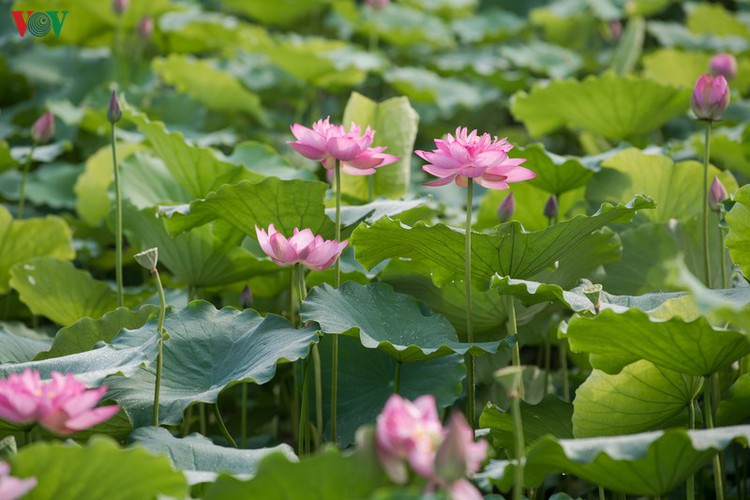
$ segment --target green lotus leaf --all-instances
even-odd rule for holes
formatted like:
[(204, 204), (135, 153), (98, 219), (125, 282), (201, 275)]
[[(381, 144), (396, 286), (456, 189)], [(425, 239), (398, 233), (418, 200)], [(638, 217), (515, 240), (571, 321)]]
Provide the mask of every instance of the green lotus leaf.
[[(185, 409), (195, 402), (215, 403), (221, 391), (239, 382), (266, 383), (274, 377), (277, 364), (296, 360), (307, 356), (311, 344), (317, 341), (317, 333), (313, 329), (297, 330), (281, 317), (270, 314), (264, 318), (250, 308), (242, 312), (229, 308), (217, 310), (209, 302), (193, 301), (186, 308), (169, 312), (165, 318), (164, 327), (169, 337), (164, 343), (164, 350), (160, 405), (160, 418), (162, 424), (179, 424)], [(110, 389), (107, 397), (121, 404), (136, 428), (150, 424), (152, 417), (155, 376), (155, 366), (142, 367), (134, 376), (110, 378), (107, 382)], [(136, 346), (151, 342), (156, 336), (157, 318), (153, 318), (138, 330), (125, 330), (115, 339), (115, 343)]]
[(744, 186), (735, 193), (733, 197), (735, 204), (726, 216), (726, 220), (729, 228), (725, 241), (730, 255), (733, 262), (740, 266), (742, 271), (745, 276), (750, 276), (750, 252), (748, 244), (750, 241), (750, 220), (750, 186)]
[[(152, 207), (159, 205), (179, 203), (188, 203), (194, 200), (193, 196), (188, 193), (180, 184), (176, 183), (163, 161), (144, 152), (137, 152), (120, 162), (120, 170), (122, 195), (124, 203), (129, 203), (140, 209)], [(113, 203), (109, 203), (105, 212), (109, 215)]]
[(115, 500), (127, 500), (135, 498), (155, 498), (162, 496), (185, 498), (189, 493), (184, 475), (174, 470), (166, 458), (153, 455), (141, 447), (122, 449), (111, 438), (96, 437), (85, 446), (65, 443), (41, 442), (25, 447), (9, 459), (15, 477), (37, 477), (37, 485), (24, 497), (30, 499), (48, 499), (71, 500), (83, 498), (105, 498)]
[(718, 425), (735, 425), (746, 421), (750, 415), (750, 374), (745, 373), (738, 378), (732, 385), (726, 398), (722, 399), (719, 403), (717, 414)]
[(154, 454), (167, 456), (175, 469), (182, 471), (190, 484), (213, 482), (220, 473), (228, 473), (243, 479), (255, 475), (259, 461), (271, 453), (285, 456), (291, 461), (295, 460), (296, 456), (289, 445), (283, 444), (271, 448), (253, 449), (240, 449), (228, 448), (216, 445), (208, 438), (196, 433), (183, 438), (174, 437), (167, 429), (157, 427), (142, 427), (134, 431), (130, 436), (131, 444), (142, 446)]
[(10, 324), (0, 323), (0, 364), (11, 363), (21, 363), (29, 361), (39, 353), (48, 349), (53, 340), (47, 336), (25, 328), (14, 328)]
[(610, 139), (621, 139), (650, 132), (687, 111), (689, 99), (689, 90), (667, 86), (645, 79), (618, 76), (611, 72), (598, 76), (590, 76), (581, 81), (570, 79), (554, 81), (548, 85), (535, 84), (529, 93), (521, 92), (515, 95), (511, 105), (511, 110), (516, 119), (524, 123), (532, 136), (539, 137), (554, 131), (564, 126), (576, 130), (581, 129), (598, 133)]
[(637, 309), (630, 309), (623, 313), (605, 310), (594, 316), (575, 315), (568, 323), (561, 326), (560, 337), (568, 339), (572, 352), (590, 352), (591, 365), (613, 375), (629, 364), (643, 358), (660, 367), (695, 376), (708, 376), (723, 368), (730, 366), (733, 362), (750, 352), (750, 341), (745, 334), (734, 331), (714, 328), (703, 316), (689, 322), (677, 317), (666, 320), (653, 320), (648, 314)]
[(391, 286), (380, 282), (363, 285), (348, 281), (337, 289), (325, 284), (311, 290), (301, 307), (301, 321), (316, 321), (324, 333), (347, 334), (358, 338), (364, 347), (371, 349), (380, 349), (399, 362), (407, 362), (428, 359), (454, 353), (464, 354), (468, 352), (478, 355), (498, 350), (499, 342), (489, 342), (473, 344), (461, 343), (452, 325), (442, 316), (424, 311), (413, 297), (395, 292)]
[(229, 10), (239, 12), (247, 15), (261, 23), (274, 26), (287, 27), (303, 19), (307, 19), (313, 15), (327, 4), (329, 0), (321, 1), (317, 0), (281, 0), (277, 3), (271, 4), (263, 0), (222, 0), (222, 5)]

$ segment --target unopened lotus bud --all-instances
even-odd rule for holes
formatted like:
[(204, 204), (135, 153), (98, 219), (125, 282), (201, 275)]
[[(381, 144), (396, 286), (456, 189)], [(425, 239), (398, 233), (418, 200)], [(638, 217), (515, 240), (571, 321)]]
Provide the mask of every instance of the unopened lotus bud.
[(113, 0), (112, 3), (112, 10), (116, 13), (114, 14), (121, 15), (127, 9), (129, 4), (129, 0)]
[(618, 19), (617, 19), (610, 22), (609, 27), (611, 36), (615, 41), (619, 41), (622, 35), (623, 27), (622, 22)]
[(584, 294), (591, 301), (594, 306), (597, 313), (599, 312), (601, 305), (601, 295), (603, 288), (601, 284), (591, 284), (584, 286), (582, 290)]
[(710, 75), (717, 76), (722, 75), (727, 80), (733, 80), (737, 74), (738, 67), (736, 58), (732, 55), (727, 53), (721, 53), (712, 57), (709, 67)]
[(712, 211), (718, 212), (721, 210), (721, 206), (722, 202), (728, 199), (728, 193), (726, 189), (718, 177), (714, 176), (712, 183), (709, 190), (708, 197), (708, 204)]
[(559, 208), (557, 199), (555, 195), (551, 195), (548, 199), (545, 204), (543, 213), (548, 219), (552, 219), (556, 217), (558, 213)]
[(513, 215), (515, 211), (515, 204), (514, 195), (511, 191), (504, 199), (500, 204), (497, 210), (497, 216), (501, 223), (507, 222)]
[(34, 122), (31, 128), (31, 134), (32, 138), (36, 144), (43, 144), (51, 140), (55, 133), (54, 116), (51, 112), (46, 112)]
[(390, 4), (390, 0), (366, 0), (366, 4), (376, 10), (381, 10)]
[(251, 289), (246, 284), (242, 291), (240, 298), (240, 304), (242, 308), (246, 308), (250, 307), (253, 301), (253, 295)]
[(134, 255), (136, 262), (144, 268), (150, 271), (154, 271), (157, 267), (158, 261), (158, 248), (154, 247), (141, 252)]
[(137, 34), (141, 40), (146, 41), (150, 39), (153, 33), (154, 29), (154, 23), (153, 19), (149, 16), (143, 16), (139, 21), (137, 25), (136, 30)]
[(111, 96), (107, 109), (106, 115), (109, 122), (113, 124), (118, 122), (121, 118), (122, 114), (122, 111), (115, 91), (113, 89)]
[(726, 79), (721, 75), (714, 77), (708, 74), (704, 74), (697, 81), (692, 94), (690, 104), (693, 111), (698, 119), (709, 121), (717, 121), (728, 106), (730, 101), (730, 94), (728, 85)]

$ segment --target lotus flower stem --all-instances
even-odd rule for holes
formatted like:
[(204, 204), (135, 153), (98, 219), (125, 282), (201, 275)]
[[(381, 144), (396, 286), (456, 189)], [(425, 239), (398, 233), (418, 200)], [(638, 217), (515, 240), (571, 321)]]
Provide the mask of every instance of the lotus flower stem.
[(201, 403), (199, 405), (199, 430), (202, 435), (207, 435), (207, 421), (206, 417), (205, 404)]
[(394, 381), (394, 394), (399, 394), (400, 392), (400, 384), (402, 368), (403, 363), (401, 361), (397, 361), (396, 364), (395, 376)]
[(559, 359), (561, 367), (562, 375), (562, 394), (564, 402), (570, 402), (570, 390), (569, 375), (567, 359), (567, 344), (565, 339), (559, 341)]
[(310, 451), (309, 442), (309, 373), (309, 357), (303, 361), (303, 382), (301, 398), (301, 404), (299, 426), (298, 456), (303, 456)]
[(506, 295), (506, 302), (508, 313), (508, 335), (513, 335), (517, 338), (514, 344), (512, 358), (515, 371), (513, 387), (511, 391), (512, 403), (511, 409), (513, 422), (514, 442), (516, 465), (514, 469), (514, 479), (513, 500), (519, 500), (522, 498), (524, 482), (524, 460), (525, 450), (521, 409), (520, 403), (524, 396), (520, 358), (520, 344), (518, 336), (516, 313), (515, 309), (514, 300), (511, 295)]
[(322, 443), (323, 423), (323, 403), (321, 361), (318, 344), (314, 344), (312, 348), (314, 379), (316, 392), (315, 396), (316, 422), (316, 431), (317, 429), (316, 444), (318, 445)]
[(725, 237), (725, 233), (720, 224), (721, 222), (721, 212), (719, 212), (718, 217), (718, 221), (717, 226), (719, 234), (719, 242), (720, 260), (721, 270), (722, 284), (722, 288), (727, 288), (728, 284), (728, 278), (726, 268), (726, 258)]
[[(332, 371), (331, 394), (331, 438), (334, 444), (337, 440), (337, 403), (338, 381), (338, 370), (339, 344), (337, 335), (333, 335), (332, 342)], [(340, 243), (341, 237), (341, 166), (339, 160), (335, 162), (335, 240)], [(339, 288), (341, 283), (340, 266), (340, 257), (337, 257), (335, 267), (335, 273), (336, 277), (335, 282), (336, 288)]]
[(241, 439), (240, 444), (242, 448), (245, 448), (247, 443), (247, 420), (248, 388), (248, 383), (242, 383), (241, 388), (241, 405), (242, 409), (241, 414), (241, 432), (240, 437)]
[(115, 256), (116, 264), (115, 270), (116, 278), (118, 303), (119, 307), (124, 307), (123, 276), (122, 270), (123, 250), (122, 221), (122, 205), (119, 169), (116, 150), (115, 123), (111, 123), (111, 143), (113, 163), (116, 211), (115, 228), (115, 234), (116, 252)]
[(709, 175), (708, 171), (710, 155), (710, 140), (712, 121), (706, 120), (705, 142), (703, 188), (703, 205), (702, 210), (703, 232), (703, 251), (705, 274), (705, 286), (711, 288), (711, 275), (710, 268), (709, 245), (708, 213), (709, 203)]
[(158, 349), (155, 382), (153, 417), (153, 426), (159, 427), (159, 408), (160, 392), (163, 358), (163, 349), (164, 331), (163, 327), (166, 311), (166, 300), (158, 269), (154, 268), (152, 272), (157, 283), (158, 294), (160, 301), (160, 310), (157, 328), (157, 333), (159, 337), (158, 342)]
[[(472, 318), (472, 297), (471, 274), (471, 256), (472, 251), (471, 240), (472, 229), (471, 231), (473, 200), (473, 178), (467, 178), (467, 200), (465, 230), (465, 282), (466, 304), (466, 323), (467, 339), (470, 344), (474, 342)], [(473, 430), (476, 428), (475, 409), (475, 400), (476, 396), (475, 383), (475, 361), (471, 352), (467, 352), (466, 356), (468, 376), (468, 399), (467, 418)]]
[(599, 498), (601, 500), (606, 500), (606, 497), (604, 488), (602, 486), (598, 486), (598, 490)]
[(17, 219), (21, 219), (23, 216), (25, 205), (25, 199), (26, 187), (28, 176), (30, 169), (36, 144), (33, 144), (31, 147), (25, 163), (23, 168), (21, 182), (19, 190), (19, 198), (17, 215)]
[(226, 427), (221, 415), (221, 413), (218, 404), (218, 400), (213, 406), (216, 419), (217, 419), (217, 423), (222, 434), (225, 438), (234, 448), (238, 448), (238, 446)]
[[(686, 482), (686, 500), (694, 500), (695, 496), (695, 485), (694, 474), (691, 474), (688, 478)], [(694, 396), (690, 399), (689, 406), (689, 429), (691, 430), (695, 429), (695, 398)]]
[[(714, 392), (716, 388), (714, 381), (718, 375), (714, 374), (706, 378), (704, 384), (704, 416), (706, 424), (706, 428), (710, 429), (714, 429), (714, 409), (713, 400), (715, 396)], [(716, 500), (724, 500), (723, 469), (720, 454), (717, 453), (713, 459), (714, 476), (715, 486)]]
[(368, 189), (367, 200), (368, 202), (372, 202), (374, 198), (374, 175), (369, 175), (371, 176), (367, 176), (368, 182)]

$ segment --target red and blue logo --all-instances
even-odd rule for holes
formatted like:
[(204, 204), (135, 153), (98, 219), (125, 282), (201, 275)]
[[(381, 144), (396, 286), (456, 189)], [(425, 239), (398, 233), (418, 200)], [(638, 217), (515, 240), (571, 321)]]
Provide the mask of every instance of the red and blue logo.
[(44, 37), (52, 31), (56, 37), (59, 37), (69, 11), (33, 11), (28, 10), (24, 11), (10, 11), (20, 36), (24, 37), (27, 32), (31, 35), (38, 38)]

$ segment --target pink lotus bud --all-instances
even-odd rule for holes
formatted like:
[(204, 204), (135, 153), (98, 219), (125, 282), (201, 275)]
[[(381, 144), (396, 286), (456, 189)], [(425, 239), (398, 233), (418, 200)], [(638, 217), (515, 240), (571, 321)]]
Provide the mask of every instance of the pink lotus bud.
[(31, 134), (32, 138), (36, 144), (43, 144), (51, 140), (55, 133), (54, 116), (51, 112), (46, 112), (34, 122), (31, 128)]
[(106, 113), (108, 121), (113, 124), (118, 122), (122, 115), (122, 111), (115, 91), (113, 89), (111, 96)]
[(367, 5), (371, 7), (376, 10), (380, 10), (384, 8), (390, 4), (390, 0), (365, 0)]
[(737, 74), (738, 67), (736, 58), (732, 55), (727, 53), (721, 53), (712, 57), (710, 62), (709, 69), (711, 75), (716, 76), (722, 75), (727, 80), (732, 80)]
[(15, 500), (22, 497), (37, 485), (37, 479), (35, 478), (20, 479), (12, 476), (10, 476), (10, 468), (7, 462), (0, 462), (0, 499), (7, 500)]
[(408, 477), (405, 461), (409, 463), (414, 471), (426, 478), (431, 478), (433, 474), (435, 455), (443, 433), (441, 423), (438, 416), (435, 400), (432, 395), (424, 395), (411, 402), (395, 394), (388, 399), (382, 412), (377, 418), (375, 434), (377, 456), (389, 477), (398, 484), (407, 483)]
[(146, 41), (152, 36), (154, 29), (154, 23), (153, 19), (149, 16), (143, 16), (139, 21), (137, 25), (136, 31), (140, 39)]
[(500, 204), (497, 211), (497, 216), (500, 222), (503, 223), (507, 222), (513, 215), (515, 211), (515, 204), (514, 195), (511, 191), (504, 199)]
[(546, 202), (544, 207), (543, 214), (549, 219), (555, 218), (558, 213), (559, 208), (557, 199), (555, 195), (551, 195)]
[(622, 34), (623, 28), (622, 22), (618, 19), (617, 19), (610, 22), (609, 27), (611, 36), (613, 40), (618, 41), (620, 40)]
[(72, 374), (63, 375), (57, 372), (52, 372), (52, 380), (42, 381), (39, 373), (28, 368), (22, 373), (13, 373), (6, 379), (0, 380), (0, 418), (9, 422), (24, 424), (36, 422), (48, 430), (59, 435), (68, 435), (86, 429), (111, 418), (119, 409), (118, 405), (94, 408), (108, 390), (105, 386), (90, 390)]
[(730, 99), (730, 94), (728, 85), (726, 79), (721, 75), (713, 77), (708, 74), (704, 74), (697, 81), (691, 97), (690, 105), (697, 118), (701, 120), (712, 121), (717, 121), (729, 105)]
[(240, 303), (241, 307), (246, 308), (250, 307), (253, 301), (253, 295), (251, 290), (248, 285), (245, 285), (241, 293), (240, 299)]
[(129, 0), (113, 0), (112, 3), (112, 10), (116, 13), (114, 14), (121, 15), (127, 9), (129, 4)]
[(728, 199), (728, 192), (718, 177), (714, 176), (713, 180), (710, 187), (708, 195), (708, 204), (712, 211), (719, 212), (721, 209), (722, 202)]
[(482, 462), (486, 456), (488, 445), (486, 441), (482, 440), (475, 442), (473, 432), (463, 415), (459, 412), (454, 412), (451, 416), (447, 429), (447, 433), (437, 452), (435, 462), (435, 478), (440, 484), (449, 485), (479, 470)]

